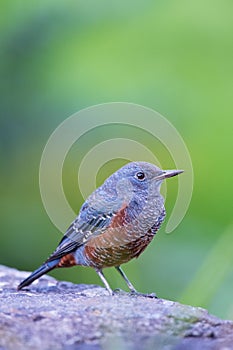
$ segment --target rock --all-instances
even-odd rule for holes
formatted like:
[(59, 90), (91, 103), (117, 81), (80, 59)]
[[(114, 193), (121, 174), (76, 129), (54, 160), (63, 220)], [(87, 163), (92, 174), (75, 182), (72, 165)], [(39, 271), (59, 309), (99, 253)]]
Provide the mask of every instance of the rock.
[(126, 293), (109, 296), (104, 288), (92, 285), (75, 284), (58, 281), (48, 276), (43, 277), (26, 289), (18, 292), (16, 288), (20, 281), (29, 274), (25, 272), (21, 272), (11, 268), (0, 266), (0, 350), (30, 349), (35, 350), (58, 350), (62, 349), (69, 350), (138, 350), (148, 350), (153, 349), (160, 350), (228, 350), (233, 349), (233, 322), (221, 320), (211, 315), (204, 309), (183, 305), (171, 301), (140, 296), (132, 296)]

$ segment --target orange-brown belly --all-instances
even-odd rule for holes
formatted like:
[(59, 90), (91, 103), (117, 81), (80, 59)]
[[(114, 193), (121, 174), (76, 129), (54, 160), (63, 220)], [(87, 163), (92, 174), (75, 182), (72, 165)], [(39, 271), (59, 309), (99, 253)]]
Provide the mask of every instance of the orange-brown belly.
[(114, 266), (118, 266), (122, 264), (127, 262), (133, 258), (139, 256), (151, 241), (154, 235), (150, 231), (143, 235), (135, 234), (133, 228), (129, 229), (127, 226), (127, 228), (121, 227), (107, 230), (99, 236), (93, 237), (87, 242), (85, 246), (84, 253), (86, 258), (89, 262), (90, 266), (97, 268), (101, 268)]

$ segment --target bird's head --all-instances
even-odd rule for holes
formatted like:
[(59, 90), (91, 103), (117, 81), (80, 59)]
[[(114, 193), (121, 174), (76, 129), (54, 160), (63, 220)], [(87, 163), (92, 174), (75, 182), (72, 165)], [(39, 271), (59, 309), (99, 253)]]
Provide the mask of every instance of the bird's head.
[(162, 197), (160, 193), (160, 187), (163, 180), (167, 178), (175, 176), (184, 171), (180, 170), (162, 170), (158, 167), (150, 163), (137, 161), (139, 162), (131, 162), (119, 169), (108, 178), (105, 181), (87, 200), (89, 206), (94, 207), (97, 211), (117, 212), (122, 205), (127, 205), (130, 203), (136, 203), (139, 209), (144, 207), (147, 202), (154, 198), (156, 200), (162, 201)]
[(153, 164), (145, 162), (131, 162), (119, 169), (114, 175), (115, 181), (126, 185), (127, 181), (129, 181), (135, 191), (140, 190), (147, 189), (151, 185), (156, 186), (160, 186), (163, 180), (167, 178), (175, 176), (183, 172), (183, 170), (162, 170), (158, 167)]
[(106, 180), (104, 184), (104, 188), (108, 191), (112, 191), (116, 194), (118, 198), (124, 198), (128, 202), (135, 195), (148, 197), (149, 192), (152, 196), (159, 194), (160, 187), (163, 180), (167, 178), (175, 176), (183, 172), (183, 170), (162, 170), (158, 167), (153, 164), (145, 162), (141, 162), (131, 162), (127, 164), (118, 170)]

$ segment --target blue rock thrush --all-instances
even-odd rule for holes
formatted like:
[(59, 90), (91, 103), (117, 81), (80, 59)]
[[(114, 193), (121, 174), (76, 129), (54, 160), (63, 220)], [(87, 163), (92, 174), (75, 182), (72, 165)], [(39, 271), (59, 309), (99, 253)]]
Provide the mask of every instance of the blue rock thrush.
[(108, 283), (103, 274), (102, 269), (108, 267), (115, 267), (124, 279), (132, 293), (138, 293), (119, 266), (140, 255), (151, 241), (159, 228), (165, 217), (164, 201), (160, 191), (160, 187), (163, 180), (170, 177), (178, 175), (183, 170), (168, 170), (164, 171), (152, 164), (144, 162), (131, 162), (124, 166), (114, 173), (98, 188), (90, 195), (82, 206), (78, 216), (72, 223), (66, 232), (57, 248), (51, 256), (36, 270), (18, 286), (18, 290), (28, 285), (41, 276), (51, 270), (57, 267), (70, 267), (76, 265), (89, 266), (94, 268), (104, 284), (109, 293), (113, 293)]

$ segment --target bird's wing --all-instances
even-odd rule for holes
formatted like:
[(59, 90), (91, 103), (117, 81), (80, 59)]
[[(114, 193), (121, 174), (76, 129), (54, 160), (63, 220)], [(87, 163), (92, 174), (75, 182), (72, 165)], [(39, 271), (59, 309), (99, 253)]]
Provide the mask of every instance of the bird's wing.
[(89, 205), (85, 204), (82, 208), (79, 215), (73, 222), (67, 230), (65, 234), (57, 248), (51, 256), (47, 260), (47, 262), (52, 261), (72, 252), (89, 240), (92, 237), (100, 234), (106, 230), (109, 227), (114, 225), (115, 219), (117, 216), (117, 212), (112, 212), (109, 210), (98, 210)]

